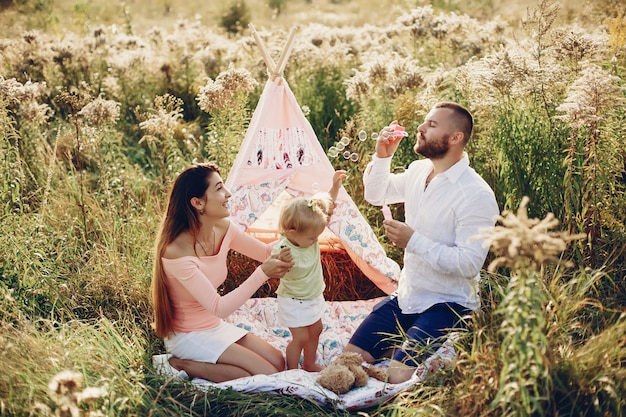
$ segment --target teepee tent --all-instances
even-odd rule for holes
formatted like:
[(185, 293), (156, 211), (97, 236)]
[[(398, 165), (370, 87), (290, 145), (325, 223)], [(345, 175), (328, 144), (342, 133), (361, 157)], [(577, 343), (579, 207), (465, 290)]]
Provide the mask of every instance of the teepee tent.
[[(231, 220), (249, 233), (262, 240), (273, 241), (278, 238), (278, 215), (283, 204), (290, 199), (299, 196), (307, 197), (330, 188), (335, 170), (328, 159), (312, 127), (302, 112), (287, 82), (282, 76), (295, 34), (295, 28), (291, 30), (286, 44), (276, 64), (270, 56), (254, 27), (250, 25), (254, 37), (261, 51), (269, 72), (269, 76), (233, 165), (227, 177), (226, 185), (232, 194), (230, 201)], [(320, 238), (320, 245), (326, 250), (345, 250), (356, 265), (379, 289), (391, 294), (400, 275), (400, 267), (387, 256), (368, 223), (343, 187), (338, 194), (337, 204), (326, 231)]]
[[(270, 242), (278, 238), (277, 219), (282, 204), (295, 196), (309, 196), (318, 191), (330, 188), (334, 171), (313, 130), (301, 111), (287, 83), (281, 76), (293, 37), (293, 30), (276, 66), (267, 54), (256, 32), (252, 29), (264, 56), (270, 75), (236, 159), (225, 183), (232, 194), (230, 201), (232, 221), (250, 233)], [(323, 405), (327, 405), (346, 410), (371, 409), (394, 397), (400, 392), (410, 388), (445, 367), (450, 369), (456, 361), (453, 340), (449, 339), (437, 351), (422, 363), (408, 381), (396, 384), (369, 378), (366, 385), (339, 395), (322, 387), (317, 381), (317, 373), (299, 369), (292, 369), (268, 375), (255, 375), (218, 383), (196, 378), (191, 381), (199, 390), (226, 389), (247, 393), (289, 394)], [(399, 278), (399, 266), (388, 258), (371, 229), (346, 191), (342, 187), (326, 233), (320, 237), (320, 246), (346, 251), (361, 271), (383, 291), (390, 294), (395, 288), (394, 282)], [(341, 353), (355, 330), (382, 297), (368, 298), (363, 297), (357, 300), (327, 301), (322, 320), (325, 325), (317, 347), (317, 362), (324, 366), (330, 365)], [(292, 336), (278, 320), (277, 299), (273, 297), (260, 297), (250, 299), (225, 320), (236, 326), (245, 327), (280, 351), (285, 351)], [(169, 364), (170, 354), (153, 355), (153, 365), (158, 374), (177, 377), (180, 373)]]

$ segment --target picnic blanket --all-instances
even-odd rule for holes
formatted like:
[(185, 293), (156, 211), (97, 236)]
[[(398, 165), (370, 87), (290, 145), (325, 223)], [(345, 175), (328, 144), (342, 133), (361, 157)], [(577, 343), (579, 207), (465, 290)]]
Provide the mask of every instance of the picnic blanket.
[[(203, 391), (213, 387), (223, 389), (231, 388), (237, 391), (247, 393), (264, 393), (294, 395), (321, 405), (334, 405), (337, 409), (356, 410), (374, 407), (388, 400), (403, 391), (426, 379), (428, 375), (454, 365), (455, 355), (452, 336), (447, 341), (430, 357), (417, 368), (411, 379), (401, 384), (392, 384), (370, 378), (367, 385), (339, 395), (320, 386), (316, 381), (318, 373), (301, 370), (288, 370), (270, 375), (257, 375), (220, 383), (215, 383), (202, 379), (194, 378), (191, 382)], [(349, 301), (326, 301), (327, 307), (322, 319), (323, 329), (318, 346), (317, 360), (320, 365), (328, 365), (342, 352), (351, 335), (372, 308), (381, 298), (367, 300)], [(277, 306), (275, 298), (254, 298), (249, 300), (226, 320), (242, 327), (259, 336), (283, 352), (291, 338), (289, 329), (280, 325), (277, 318)], [(153, 359), (155, 364), (166, 359), (166, 355), (155, 355)], [(384, 363), (375, 366), (385, 366)]]

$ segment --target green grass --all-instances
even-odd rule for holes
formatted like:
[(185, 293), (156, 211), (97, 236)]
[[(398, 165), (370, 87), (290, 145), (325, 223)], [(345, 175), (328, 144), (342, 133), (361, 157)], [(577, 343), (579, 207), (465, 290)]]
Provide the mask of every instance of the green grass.
[[(325, 149), (348, 137), (357, 162), (333, 156), (330, 163), (349, 172), (345, 186), (393, 259), (401, 262), (403, 253), (385, 240), (380, 210), (363, 202), (361, 174), (373, 150), (373, 141), (356, 141), (360, 130), (370, 134), (395, 118), (413, 134), (433, 101), (447, 99), (465, 103), (475, 114), (476, 130), (468, 150), (473, 166), (494, 189), (501, 209), (516, 212), (527, 195), (529, 218), (543, 219), (552, 212), (560, 224), (549, 229), (584, 235), (543, 263), (534, 259), (547, 251), (544, 228), (533, 229), (525, 220), (505, 232), (505, 246), (494, 245), (487, 261), (499, 260), (499, 269), (484, 272), (481, 285), (482, 309), (457, 347), (459, 363), (381, 407), (365, 411), (372, 416), (620, 415), (624, 413), (626, 296), (625, 115), (621, 105), (626, 67), (626, 23), (616, 1), (580, 2), (568, 2), (557, 11), (547, 2), (481, 1), (436, 1), (432, 10), (424, 2), (288, 0), (275, 18), (264, 0), (248, 0), (251, 17), (273, 56), (277, 58), (292, 24), (300, 26), (285, 75)], [(90, 2), (25, 0), (1, 3), (0, 126), (0, 352), (4, 366), (0, 378), (0, 414), (14, 416), (75, 414), (84, 416), (293, 415), (355, 415), (286, 395), (244, 394), (228, 390), (203, 392), (153, 374), (151, 355), (164, 349), (152, 331), (149, 292), (154, 238), (166, 200), (167, 189), (178, 171), (195, 160), (218, 160), (225, 176), (267, 76), (259, 53), (248, 33), (227, 35), (219, 23), (225, 4), (218, 2)], [(196, 100), (207, 80), (228, 74), (230, 64), (260, 82), (254, 91), (237, 91), (235, 102), (207, 112)], [(407, 139), (395, 155), (393, 169), (400, 172), (415, 156)], [(332, 298), (341, 299), (371, 290), (351, 280), (352, 288), (329, 286)], [(507, 252), (512, 241), (531, 246), (529, 250)], [(70, 389), (67, 396), (51, 392), (50, 383)], [(76, 399), (91, 392), (92, 397), (77, 405)], [(403, 207), (394, 207), (395, 217), (402, 218)], [(233, 276), (226, 290), (243, 277)]]

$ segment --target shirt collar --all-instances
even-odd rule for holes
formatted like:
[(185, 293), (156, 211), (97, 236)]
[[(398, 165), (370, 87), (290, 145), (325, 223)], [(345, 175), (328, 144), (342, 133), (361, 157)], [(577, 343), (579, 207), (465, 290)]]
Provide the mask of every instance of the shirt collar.
[(460, 160), (441, 174), (445, 176), (452, 183), (456, 183), (457, 181), (469, 166), (469, 158), (467, 152), (463, 152), (463, 156), (461, 160)]

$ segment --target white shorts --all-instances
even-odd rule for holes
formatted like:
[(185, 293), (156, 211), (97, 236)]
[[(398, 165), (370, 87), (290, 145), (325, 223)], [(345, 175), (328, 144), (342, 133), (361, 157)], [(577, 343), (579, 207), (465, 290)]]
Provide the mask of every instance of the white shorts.
[(167, 352), (180, 359), (193, 360), (215, 364), (228, 347), (239, 340), (247, 334), (247, 330), (223, 321), (215, 328), (187, 333), (175, 333), (164, 340), (164, 342)]
[(278, 318), (280, 323), (284, 326), (291, 328), (303, 327), (311, 325), (320, 319), (325, 311), (326, 304), (322, 293), (319, 296), (312, 299), (298, 299), (277, 295), (278, 305)]

